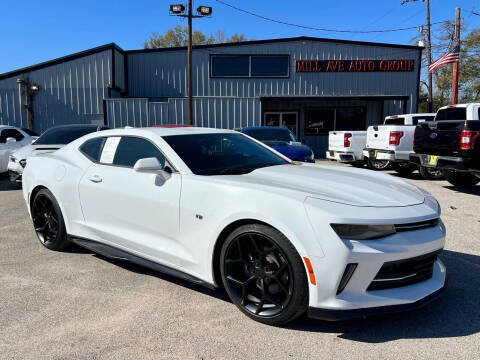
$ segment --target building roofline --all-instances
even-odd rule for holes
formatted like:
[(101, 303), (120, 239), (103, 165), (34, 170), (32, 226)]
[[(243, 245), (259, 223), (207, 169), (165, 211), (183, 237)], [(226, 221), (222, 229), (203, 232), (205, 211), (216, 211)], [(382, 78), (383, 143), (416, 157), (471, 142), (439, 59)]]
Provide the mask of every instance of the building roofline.
[[(399, 44), (381, 43), (361, 41), (338, 39), (300, 36), (298, 37), (279, 38), (263, 40), (254, 40), (238, 42), (228, 43), (197, 45), (193, 46), (193, 49), (203, 49), (223, 47), (242, 46), (283, 42), (302, 41), (315, 41), (333, 43), (337, 43), (364, 46), (372, 46), (420, 50), (424, 48), (414, 45), (407, 45)], [(170, 51), (187, 50), (185, 46), (181, 47), (175, 47), (163, 48), (149, 49), (127, 50), (126, 53), (161, 52)]]
[[(138, 53), (151, 53), (158, 52), (179, 51), (186, 50), (186, 47), (177, 47), (150, 49), (124, 50), (114, 43), (110, 43), (104, 45), (78, 52), (58, 58), (8, 72), (0, 74), (0, 80), (19, 75), (61, 63), (73, 60), (107, 50), (116, 50), (123, 54)], [(284, 42), (303, 41), (314, 41), (332, 43), (337, 43), (350, 45), (369, 46), (422, 50), (422, 46), (382, 43), (338, 39), (300, 36), (298, 37), (281, 38), (262, 40), (254, 40), (229, 43), (213, 44), (199, 45), (193, 46), (193, 49), (227, 48), (237, 46), (254, 45)]]
[(107, 44), (96, 47), (64, 56), (47, 61), (8, 72), (0, 74), (0, 80), (1, 80), (19, 75), (47, 67), (59, 64), (64, 62), (71, 61), (76, 59), (94, 54), (108, 50), (117, 50), (123, 54), (126, 52), (114, 43)]

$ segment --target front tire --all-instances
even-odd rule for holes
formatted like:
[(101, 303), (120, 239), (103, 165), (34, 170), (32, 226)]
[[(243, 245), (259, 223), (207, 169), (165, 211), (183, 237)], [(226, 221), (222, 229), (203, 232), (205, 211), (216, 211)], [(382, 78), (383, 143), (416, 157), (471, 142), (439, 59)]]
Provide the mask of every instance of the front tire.
[(394, 170), (399, 174), (403, 176), (409, 176), (416, 170), (417, 166), (408, 162), (392, 162), (391, 165), (393, 169)]
[(308, 309), (308, 285), (305, 267), (297, 251), (287, 238), (277, 230), (265, 225), (255, 224), (240, 226), (230, 234), (223, 245), (220, 256), (221, 277), (225, 288), (231, 300), (244, 314), (257, 321), (270, 325), (281, 325), (291, 321), (303, 314)]
[(32, 209), (31, 209), (33, 224), (39, 241), (46, 247), (51, 250), (61, 250), (65, 248), (69, 245), (66, 229), (62, 213), (57, 201), (51, 192), (47, 189), (42, 189), (36, 194), (32, 204)]
[(472, 187), (476, 185), (476, 184), (480, 182), (480, 178), (479, 178), (472, 174), (467, 172), (459, 172), (452, 170), (448, 170), (444, 169), (443, 173), (445, 177), (448, 182), (455, 186), (462, 187)]

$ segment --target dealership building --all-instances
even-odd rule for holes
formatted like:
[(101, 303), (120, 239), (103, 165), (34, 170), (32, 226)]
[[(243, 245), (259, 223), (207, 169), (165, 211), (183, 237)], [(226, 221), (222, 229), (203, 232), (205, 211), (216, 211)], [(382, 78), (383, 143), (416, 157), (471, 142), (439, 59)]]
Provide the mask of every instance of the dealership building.
[[(223, 128), (231, 129), (257, 125), (286, 126), (313, 148), (318, 157), (324, 156), (328, 140), (328, 132), (334, 130), (360, 130), (381, 122), (386, 115), (417, 112), (422, 47), (403, 45), (303, 37), (194, 46), (192, 63), (193, 91), (193, 120), (195, 126)], [(0, 75), (0, 123), (23, 127), (33, 127), (38, 133), (59, 124), (91, 123), (106, 124), (111, 127), (183, 124), (187, 122), (187, 60), (185, 47), (125, 51), (113, 43)]]

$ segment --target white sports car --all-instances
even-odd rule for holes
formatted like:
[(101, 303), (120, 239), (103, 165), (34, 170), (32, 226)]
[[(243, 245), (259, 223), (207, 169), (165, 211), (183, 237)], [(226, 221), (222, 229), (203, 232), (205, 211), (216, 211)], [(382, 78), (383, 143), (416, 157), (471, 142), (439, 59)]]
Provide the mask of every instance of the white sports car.
[(416, 308), (436, 298), (446, 287), (446, 269), (437, 256), (445, 244), (445, 228), (440, 218), (440, 205), (430, 194), (397, 178), (367, 170), (293, 162), (260, 142), (235, 131), (198, 128), (138, 128), (109, 130), (86, 135), (53, 153), (40, 155), (30, 159), (23, 175), (23, 192), (39, 241), (49, 249), (58, 250), (73, 242), (106, 256), (135, 262), (213, 288), (222, 286), (241, 311), (255, 320), (276, 325), (288, 322), (308, 311), (308, 315), (315, 318), (334, 320)]

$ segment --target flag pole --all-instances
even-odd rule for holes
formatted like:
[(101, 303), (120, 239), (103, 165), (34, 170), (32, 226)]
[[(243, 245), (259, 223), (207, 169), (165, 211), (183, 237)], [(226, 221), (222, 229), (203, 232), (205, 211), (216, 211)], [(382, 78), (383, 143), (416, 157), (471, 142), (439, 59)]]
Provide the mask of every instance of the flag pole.
[[(453, 105), (457, 103), (458, 95), (458, 80), (459, 64), (459, 60), (453, 64), (453, 84), (452, 99), (452, 103)], [(455, 28), (455, 32), (454, 37), (455, 41), (461, 42), (460, 41), (460, 8), (456, 7)]]

